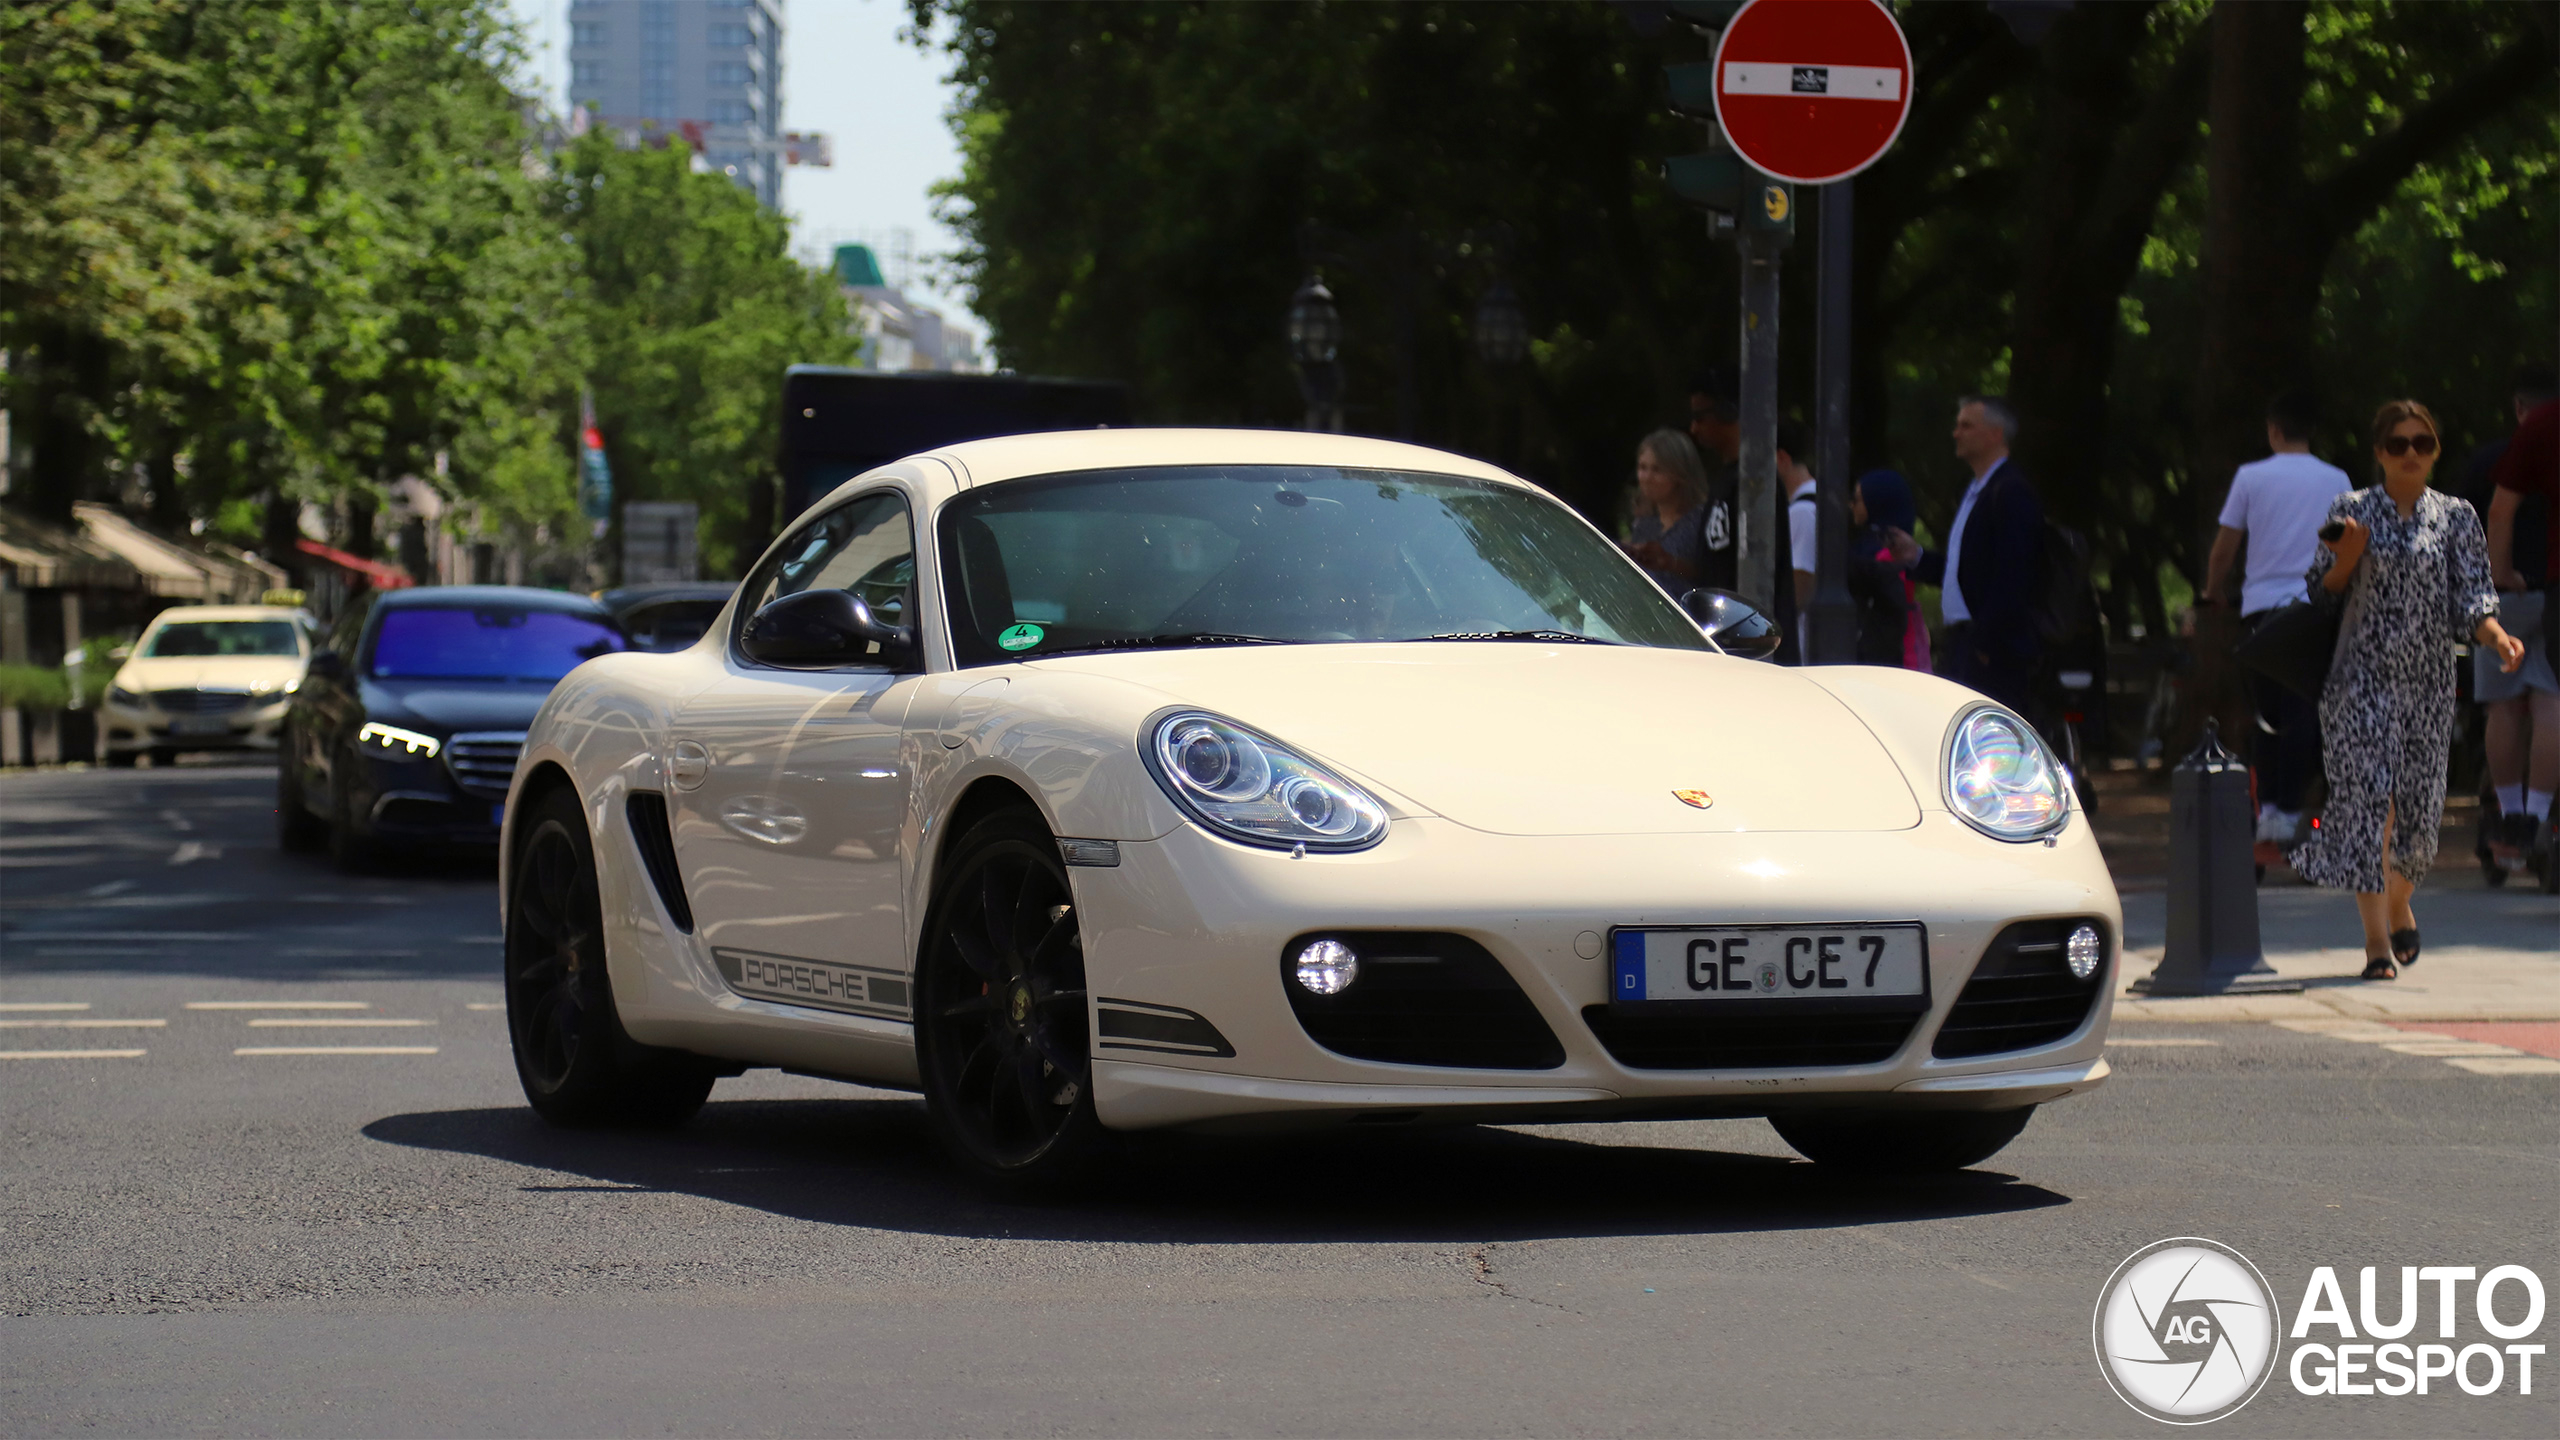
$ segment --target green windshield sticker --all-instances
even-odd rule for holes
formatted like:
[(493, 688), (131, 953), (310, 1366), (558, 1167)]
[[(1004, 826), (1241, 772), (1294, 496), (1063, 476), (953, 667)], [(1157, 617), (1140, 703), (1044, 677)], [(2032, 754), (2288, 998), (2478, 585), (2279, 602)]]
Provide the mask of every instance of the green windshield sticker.
[(1041, 642), (1045, 634), (1041, 626), (1028, 623), (1018, 623), (1007, 628), (1000, 633), (997, 643), (1006, 651), (1021, 651), (1035, 646)]

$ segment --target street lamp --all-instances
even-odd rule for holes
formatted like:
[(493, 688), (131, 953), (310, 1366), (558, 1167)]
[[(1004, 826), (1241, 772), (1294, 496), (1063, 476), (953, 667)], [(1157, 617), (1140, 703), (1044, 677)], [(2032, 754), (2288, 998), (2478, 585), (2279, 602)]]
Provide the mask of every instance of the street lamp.
[(1299, 368), (1302, 396), (1307, 407), (1305, 429), (1338, 432), (1343, 428), (1339, 402), (1342, 380), (1338, 356), (1343, 334), (1342, 321), (1331, 294), (1318, 272), (1310, 274), (1295, 293), (1288, 313), (1287, 335), (1291, 356)]
[(1503, 368), (1518, 364), (1527, 357), (1529, 344), (1527, 322), (1516, 296), (1505, 281), (1496, 279), (1480, 300), (1474, 322), (1474, 343), (1479, 357), (1488, 367)]

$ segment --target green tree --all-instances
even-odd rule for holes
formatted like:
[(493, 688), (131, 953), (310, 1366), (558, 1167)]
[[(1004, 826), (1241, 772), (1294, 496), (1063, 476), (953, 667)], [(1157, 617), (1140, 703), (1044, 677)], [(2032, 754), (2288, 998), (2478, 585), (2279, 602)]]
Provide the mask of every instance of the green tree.
[(559, 155), (551, 204), (576, 245), (582, 281), (577, 310), (598, 416), (621, 499), (696, 501), (703, 511), (705, 566), (714, 573), (734, 573), (765, 542), (777, 454), (781, 379), (789, 363), (846, 363), (855, 353), (844, 304), (830, 277), (790, 259), (786, 223), (721, 175), (694, 172), (691, 153), (679, 146), (625, 149), (594, 131)]

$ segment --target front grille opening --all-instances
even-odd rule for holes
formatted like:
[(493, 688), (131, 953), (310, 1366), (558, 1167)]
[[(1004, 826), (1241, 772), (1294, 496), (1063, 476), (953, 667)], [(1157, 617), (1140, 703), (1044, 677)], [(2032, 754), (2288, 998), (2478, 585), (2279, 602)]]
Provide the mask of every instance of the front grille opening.
[[(1282, 986), (1301, 1027), (1320, 1047), (1347, 1057), (1386, 1063), (1455, 1068), (1539, 1070), (1559, 1067), (1566, 1057), (1562, 1045), (1508, 971), (1479, 944), (1462, 936), (1438, 932), (1314, 932), (1292, 940), (1281, 953)], [(1344, 942), (1361, 958), (1357, 979), (1339, 994), (1319, 997), (1295, 981), (1294, 958), (1307, 943), (1328, 938)]]
[(2068, 935), (2081, 924), (2093, 926), (2112, 951), (2113, 940), (2105, 923), (2091, 916), (2020, 922), (2002, 929), (1986, 949), (1936, 1037), (1932, 1054), (1941, 1059), (1964, 1058), (2032, 1048), (2063, 1040), (2084, 1026), (2111, 967), (2103, 963), (2087, 981), (2071, 976), (2064, 953)]
[(664, 797), (659, 793), (635, 791), (626, 800), (626, 815), (640, 857), (673, 924), (681, 933), (692, 934), (694, 921), (677, 864)]
[(447, 765), (457, 784), (468, 793), (499, 801), (505, 798), (526, 737), (522, 732), (475, 732), (452, 735), (445, 745)]
[(151, 692), (152, 703), (162, 712), (170, 714), (221, 714), (235, 712), (248, 706), (253, 697), (247, 693), (188, 689), (164, 689)]
[[(1735, 1003), (1734, 1008), (1706, 1014), (1703, 1002), (1669, 1002), (1701, 1007), (1697, 1012), (1617, 1010), (1605, 1004), (1586, 1007), (1582, 1013), (1595, 1037), (1615, 1060), (1631, 1069), (1680, 1070), (1814, 1069), (1876, 1064), (1889, 1060), (1902, 1049), (1923, 1013), (1909, 1007), (1794, 1013), (1794, 1004), (1823, 1005), (1820, 1001), (1765, 1000)], [(1833, 1008), (1851, 1004), (1833, 1000)]]

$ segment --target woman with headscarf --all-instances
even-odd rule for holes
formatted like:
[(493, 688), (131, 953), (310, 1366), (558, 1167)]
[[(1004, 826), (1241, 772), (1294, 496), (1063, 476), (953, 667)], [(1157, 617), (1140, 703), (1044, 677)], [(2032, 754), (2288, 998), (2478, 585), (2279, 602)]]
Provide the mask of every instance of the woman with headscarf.
[(1931, 671), (1927, 626), (1907, 571), (1919, 548), (1910, 535), (1917, 513), (1906, 481), (1897, 471), (1877, 469), (1859, 477), (1852, 493), (1851, 519), (1855, 531), (1849, 550), (1849, 587), (1858, 611), (1858, 662)]
[(2289, 857), (2301, 877), (2324, 888), (2353, 890), (2365, 936), (2366, 980), (2389, 980), (2418, 959), (2422, 943), (2411, 901), (2438, 847), (2456, 702), (2455, 645), (2467, 640), (2493, 652), (2507, 673), (2521, 667), (2524, 646), (2501, 627), (2481, 522), (2470, 505), (2428, 486), (2442, 441), (2433, 413), (2412, 399), (2381, 406), (2372, 426), (2373, 452), (2383, 483), (2335, 497), (2308, 578), (2313, 593), (2343, 605), (2339, 632), (2319, 706), (2329, 798), (2318, 829)]
[(1637, 498), (1626, 551), (1674, 599), (1699, 584), (1704, 540), (1701, 511), (1706, 489), (1705, 470), (1693, 440), (1682, 431), (1664, 428), (1645, 436), (1636, 455)]

